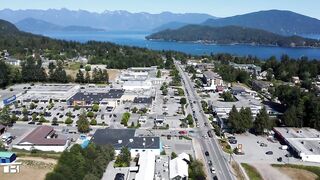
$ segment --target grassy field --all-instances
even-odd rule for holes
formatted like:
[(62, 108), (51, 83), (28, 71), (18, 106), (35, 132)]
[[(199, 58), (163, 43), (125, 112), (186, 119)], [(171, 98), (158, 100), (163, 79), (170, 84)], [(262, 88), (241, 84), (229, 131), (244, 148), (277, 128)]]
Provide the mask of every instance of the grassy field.
[(318, 166), (308, 166), (300, 165), (288, 164), (282, 165), (284, 164), (272, 164), (273, 167), (284, 168), (291, 168), (295, 169), (304, 170), (314, 173), (317, 177), (315, 178), (318, 180), (320, 180), (320, 167)]
[(245, 177), (240, 168), (240, 166), (237, 162), (233, 161), (232, 160), (231, 166), (232, 164), (232, 167), (235, 172), (237, 179), (238, 180), (245, 180)]
[(246, 163), (241, 163), (242, 167), (245, 169), (246, 173), (248, 176), (250, 180), (262, 180), (262, 178), (260, 174), (255, 167), (252, 166)]

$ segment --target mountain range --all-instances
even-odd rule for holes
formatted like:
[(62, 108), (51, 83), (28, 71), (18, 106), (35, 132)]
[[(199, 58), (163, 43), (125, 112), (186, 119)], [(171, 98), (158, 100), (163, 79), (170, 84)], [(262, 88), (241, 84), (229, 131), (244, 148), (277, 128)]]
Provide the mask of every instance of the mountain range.
[(244, 27), (236, 26), (231, 26), (215, 27), (200, 25), (188, 25), (181, 28), (173, 30), (170, 29), (158, 32), (146, 37), (149, 40), (154, 40), (177, 41), (183, 41), (200, 42), (222, 44), (239, 44), (268, 45), (284, 47), (320, 47), (320, 41), (312, 39), (305, 38), (298, 36), (285, 36), (277, 34), (263, 30)]
[(103, 29), (99, 29), (85, 26), (61, 26), (51, 23), (45, 21), (32, 18), (27, 18), (15, 23), (15, 24), (17, 28), (21, 30), (26, 32), (39, 33), (47, 32), (60, 31), (75, 31), (80, 32), (78, 31), (87, 32), (93, 32), (104, 31)]
[[(109, 31), (151, 31), (161, 25), (172, 22), (180, 22), (190, 24), (196, 24), (201, 23), (209, 19), (214, 19), (216, 18), (208, 14), (192, 13), (178, 14), (169, 12), (165, 12), (158, 14), (152, 14), (143, 12), (139, 13), (131, 13), (127, 11), (106, 11), (102, 13), (90, 12), (82, 10), (75, 11), (66, 9), (59, 9), (37, 10), (16, 10), (4, 9), (0, 11), (0, 19), (3, 19), (15, 24), (27, 18), (32, 18), (38, 20), (44, 21), (55, 25), (64, 27), (69, 26), (84, 26), (93, 28), (102, 29)], [(33, 29), (33, 27), (22, 27), (25, 29)]]
[(288, 11), (272, 10), (267, 11), (262, 11), (240, 15), (225, 18), (213, 19), (209, 19), (202, 24), (205, 25), (219, 27), (232, 25), (252, 28), (264, 30), (275, 33), (283, 35), (293, 35), (316, 34), (320, 34), (320, 20), (314, 18)]

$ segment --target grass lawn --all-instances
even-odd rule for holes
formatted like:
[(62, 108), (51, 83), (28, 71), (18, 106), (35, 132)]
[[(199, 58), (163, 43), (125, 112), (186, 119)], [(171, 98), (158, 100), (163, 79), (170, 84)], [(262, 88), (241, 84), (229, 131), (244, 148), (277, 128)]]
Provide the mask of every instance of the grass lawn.
[(305, 170), (313, 173), (316, 175), (317, 175), (317, 180), (320, 180), (320, 167), (318, 166), (306, 166), (302, 165), (288, 164), (272, 164), (273, 167), (283, 167), (292, 168)]
[(252, 166), (246, 163), (241, 163), (242, 166), (245, 170), (250, 180), (262, 180), (262, 178), (260, 174), (255, 167)]

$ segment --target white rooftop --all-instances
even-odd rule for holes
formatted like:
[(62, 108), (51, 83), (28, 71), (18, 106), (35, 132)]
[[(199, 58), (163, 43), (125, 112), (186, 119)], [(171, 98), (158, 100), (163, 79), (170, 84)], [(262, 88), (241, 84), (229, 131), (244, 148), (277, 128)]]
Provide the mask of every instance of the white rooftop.
[(170, 179), (171, 179), (175, 178), (180, 177), (181, 179), (185, 177), (188, 177), (188, 166), (187, 162), (180, 157), (179, 156), (171, 160), (170, 161), (169, 169), (170, 171)]
[(155, 154), (151, 152), (148, 151), (140, 153), (138, 164), (139, 166), (139, 170), (137, 174), (136, 175), (135, 179), (138, 180), (151, 180), (154, 178), (155, 160)]

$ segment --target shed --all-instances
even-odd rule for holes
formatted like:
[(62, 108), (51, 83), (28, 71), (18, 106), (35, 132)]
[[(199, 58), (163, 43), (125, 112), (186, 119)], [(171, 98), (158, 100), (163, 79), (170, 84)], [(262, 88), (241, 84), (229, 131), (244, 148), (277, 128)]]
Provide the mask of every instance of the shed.
[(15, 161), (16, 159), (16, 154), (12, 152), (0, 152), (0, 163), (11, 163)]

